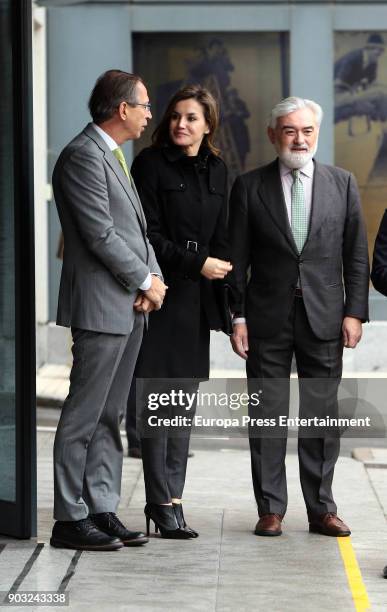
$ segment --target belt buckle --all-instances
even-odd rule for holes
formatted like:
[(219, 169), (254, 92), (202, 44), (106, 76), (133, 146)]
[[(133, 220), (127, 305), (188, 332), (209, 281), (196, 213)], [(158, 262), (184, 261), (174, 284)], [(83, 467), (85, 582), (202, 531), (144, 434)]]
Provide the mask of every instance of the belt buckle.
[(187, 239), (186, 249), (190, 251), (198, 252), (198, 243), (194, 241), (188, 240)]

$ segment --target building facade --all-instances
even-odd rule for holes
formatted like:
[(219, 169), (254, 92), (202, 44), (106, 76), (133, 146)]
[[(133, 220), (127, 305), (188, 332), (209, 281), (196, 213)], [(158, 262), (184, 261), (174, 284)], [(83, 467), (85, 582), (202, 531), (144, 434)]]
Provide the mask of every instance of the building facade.
[[(319, 161), (340, 165), (354, 172), (359, 182), (367, 224), (371, 256), (374, 239), (387, 199), (387, 140), (386, 129), (387, 107), (387, 17), (386, 2), (320, 2), (268, 0), (260, 1), (152, 0), (41, 0), (36, 3), (46, 8), (48, 70), (47, 75), (48, 114), (47, 125), (48, 177), (62, 147), (88, 122), (87, 99), (97, 76), (106, 69), (115, 67), (140, 73), (148, 85), (156, 121), (171, 93), (185, 82), (200, 81), (209, 86), (220, 99), (222, 110), (221, 146), (232, 176), (268, 161), (273, 155), (266, 137), (266, 118), (271, 106), (283, 96), (296, 95), (314, 99), (323, 106), (324, 116), (317, 157)], [(60, 347), (67, 346), (60, 331), (52, 324), (55, 314), (61, 263), (56, 257), (60, 228), (53, 202), (47, 205), (48, 244), (42, 241), (40, 260), (41, 283), (47, 282), (41, 293), (38, 344), (40, 348), (40, 360), (66, 361), (67, 349), (60, 355)], [(371, 316), (373, 321), (386, 319), (383, 298), (371, 289)], [(128, 146), (126, 153), (129, 158), (149, 142), (152, 127), (133, 151)], [(40, 197), (49, 197), (49, 185)]]

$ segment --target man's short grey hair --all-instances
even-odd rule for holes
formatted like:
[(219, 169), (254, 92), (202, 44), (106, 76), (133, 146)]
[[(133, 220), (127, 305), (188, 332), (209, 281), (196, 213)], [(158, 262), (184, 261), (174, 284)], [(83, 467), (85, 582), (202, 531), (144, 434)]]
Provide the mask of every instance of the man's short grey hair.
[(275, 130), (278, 118), (289, 114), (303, 108), (310, 108), (314, 113), (318, 127), (321, 124), (323, 116), (323, 111), (320, 105), (311, 100), (293, 96), (284, 99), (273, 107), (270, 114), (269, 121), (269, 126)]

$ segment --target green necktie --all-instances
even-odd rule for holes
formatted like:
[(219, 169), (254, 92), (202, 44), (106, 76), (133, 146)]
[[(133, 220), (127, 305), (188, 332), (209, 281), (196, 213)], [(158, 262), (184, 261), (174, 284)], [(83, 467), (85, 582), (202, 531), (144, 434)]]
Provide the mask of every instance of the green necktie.
[(308, 221), (305, 206), (303, 185), (300, 176), (300, 170), (294, 169), (291, 173), (293, 178), (293, 182), (291, 190), (291, 226), (294, 239), (299, 253), (301, 253), (307, 237), (308, 229)]
[(131, 182), (131, 178), (127, 165), (122, 149), (119, 147), (112, 151), (114, 155), (119, 162), (127, 177), (129, 181), (130, 182)]

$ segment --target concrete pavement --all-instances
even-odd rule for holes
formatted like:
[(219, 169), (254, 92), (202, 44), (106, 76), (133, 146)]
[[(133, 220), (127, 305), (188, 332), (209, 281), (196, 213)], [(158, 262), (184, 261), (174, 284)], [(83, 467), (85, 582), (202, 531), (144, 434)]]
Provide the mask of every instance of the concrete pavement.
[[(370, 609), (380, 611), (387, 609), (387, 581), (381, 577), (381, 569), (387, 562), (387, 484), (380, 451), (378, 457), (379, 467), (365, 467), (363, 462), (341, 456), (336, 469), (335, 490), (340, 516), (352, 527), (352, 535), (348, 543), (355, 556), (343, 558), (338, 539), (308, 533), (306, 516), (298, 479), (297, 455), (291, 451), (287, 459), (289, 498), (289, 510), (284, 522), (284, 535), (277, 538), (256, 537), (252, 533), (257, 518), (251, 484), (248, 448), (234, 449), (225, 441), (214, 446), (214, 450), (197, 450), (200, 441), (193, 440), (195, 455), (189, 462), (184, 502), (186, 517), (201, 536), (195, 540), (176, 542), (153, 537), (145, 547), (108, 553), (98, 553), (51, 549), (48, 543), (52, 524), (52, 454), (53, 432), (46, 428), (38, 433), (39, 517), (39, 532), (36, 543), (0, 539), (0, 591), (7, 591), (18, 583), (18, 591), (62, 589), (70, 595), (70, 610), (116, 611), (161, 610), (204, 611), (337, 612)], [(122, 500), (119, 515), (130, 527), (144, 529), (144, 492), (140, 460), (124, 458)], [(353, 558), (360, 565), (361, 579), (354, 582)], [(372, 608), (364, 607), (364, 592)], [(37, 542), (45, 545), (37, 551)]]

